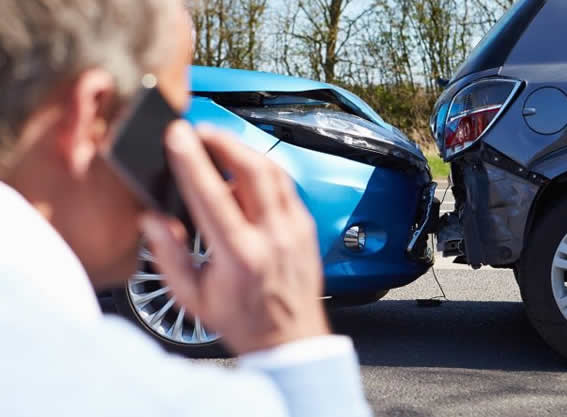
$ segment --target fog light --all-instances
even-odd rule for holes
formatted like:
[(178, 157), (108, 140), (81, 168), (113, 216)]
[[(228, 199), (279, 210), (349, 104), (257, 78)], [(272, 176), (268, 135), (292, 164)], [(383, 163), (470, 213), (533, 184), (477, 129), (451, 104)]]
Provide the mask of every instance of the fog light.
[(353, 226), (345, 232), (344, 240), (344, 244), (346, 248), (353, 250), (359, 251), (365, 248), (366, 242), (366, 232), (362, 226)]

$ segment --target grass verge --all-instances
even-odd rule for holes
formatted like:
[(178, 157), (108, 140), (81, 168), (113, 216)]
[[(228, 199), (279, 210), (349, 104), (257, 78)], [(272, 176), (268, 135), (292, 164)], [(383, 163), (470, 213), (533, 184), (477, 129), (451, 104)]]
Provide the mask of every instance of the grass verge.
[(445, 179), (449, 176), (450, 170), (450, 165), (442, 160), (442, 158), (435, 154), (428, 154), (426, 155), (432, 174), (433, 178), (438, 180), (441, 179)]

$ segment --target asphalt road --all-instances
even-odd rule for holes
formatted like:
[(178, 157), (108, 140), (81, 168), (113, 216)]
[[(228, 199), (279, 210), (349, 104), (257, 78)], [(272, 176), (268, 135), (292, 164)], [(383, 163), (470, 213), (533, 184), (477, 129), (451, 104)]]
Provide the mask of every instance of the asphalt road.
[[(331, 312), (332, 325), (337, 333), (350, 335), (353, 339), (360, 357), (364, 384), (369, 401), (378, 416), (511, 416), (567, 416), (567, 362), (551, 351), (531, 328), (525, 316), (513, 275), (509, 271), (454, 269), (448, 262), (441, 262), (437, 275), (449, 300), (438, 307), (418, 307), (415, 299), (438, 296), (440, 292), (431, 272), (408, 287), (393, 291), (384, 299), (370, 306), (338, 309)], [(232, 367), (234, 360), (215, 360), (222, 365)]]
[[(441, 293), (431, 272), (406, 288), (394, 290), (384, 299), (370, 306), (338, 309), (331, 312), (331, 319), (335, 332), (352, 336), (359, 354), (367, 397), (377, 416), (427, 417), (432, 416), (508, 416), (512, 417), (567, 416), (567, 362), (548, 348), (530, 326), (525, 315), (513, 274), (509, 271), (489, 269), (474, 271), (465, 266), (452, 264), (450, 259), (438, 259), (436, 264), (437, 276), (449, 300), (438, 307), (419, 307), (415, 300), (439, 296)], [(442, 211), (450, 211), (454, 202), (449, 191)], [(216, 360), (220, 365), (233, 366), (234, 360)], [(447, 184), (442, 184), (437, 194), (441, 198)]]
[(409, 287), (394, 291), (384, 300), (368, 307), (337, 311), (332, 314), (335, 330), (352, 336), (359, 352), (367, 395), (378, 416), (561, 416), (567, 413), (567, 363), (548, 348), (531, 328), (525, 316), (513, 275), (508, 272), (493, 270), (472, 271), (444, 269), (437, 273), (449, 301), (436, 308), (423, 308), (416, 305), (415, 299), (439, 295), (438, 290), (431, 273)]
[[(450, 260), (438, 258), (436, 265), (437, 275), (448, 299), (438, 307), (418, 307), (416, 300), (439, 296), (441, 292), (431, 272), (407, 287), (391, 291), (384, 299), (370, 306), (336, 309), (329, 312), (335, 332), (352, 336), (359, 355), (366, 395), (377, 416), (427, 417), (432, 416), (508, 416), (512, 417), (567, 416), (567, 361), (561, 358), (547, 347), (528, 323), (512, 272), (487, 268), (475, 272), (465, 266), (452, 264)], [(230, 367), (235, 365), (234, 359), (202, 361)], [(443, 211), (452, 210), (452, 197), (449, 193), (445, 200)], [(439, 192), (441, 198), (446, 185)]]

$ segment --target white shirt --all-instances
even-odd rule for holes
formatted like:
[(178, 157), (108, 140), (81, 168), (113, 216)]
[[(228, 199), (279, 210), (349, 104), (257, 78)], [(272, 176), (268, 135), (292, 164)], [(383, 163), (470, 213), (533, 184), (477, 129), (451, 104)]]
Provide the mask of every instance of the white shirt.
[(0, 329), (2, 336), (0, 343), (0, 416), (157, 416), (311, 416), (366, 416), (370, 414), (362, 393), (357, 362), (350, 339), (337, 336), (314, 338), (241, 357), (239, 369), (227, 370), (196, 365), (185, 359), (167, 354), (146, 335), (125, 320), (103, 316), (85, 270), (71, 249), (49, 223), (14, 190), (0, 182)]

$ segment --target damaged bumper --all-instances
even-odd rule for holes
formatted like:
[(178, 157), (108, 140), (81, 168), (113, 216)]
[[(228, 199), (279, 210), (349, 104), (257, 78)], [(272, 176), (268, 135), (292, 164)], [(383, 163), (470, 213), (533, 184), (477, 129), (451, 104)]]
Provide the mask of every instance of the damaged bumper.
[(437, 183), (431, 183), (424, 190), (421, 200), (421, 205), (418, 211), (418, 219), (406, 251), (415, 259), (422, 260), (432, 264), (434, 260), (434, 256), (433, 252), (428, 245), (428, 240), (429, 234), (434, 233), (437, 229), (440, 210), (440, 201), (435, 196), (435, 192), (437, 188)]
[(486, 265), (499, 266), (509, 266), (518, 261), (523, 247), (525, 230), (532, 204), (541, 186), (545, 180), (535, 174), (531, 174), (504, 156), (487, 148), (481, 153), (473, 153), (460, 160), (453, 163), (452, 167), (456, 208), (455, 212), (444, 215), (441, 219), (438, 234), (438, 248), (448, 257), (457, 256), (457, 262), (469, 264), (476, 268)]
[[(352, 160), (310, 150), (300, 150), (294, 145), (282, 141), (268, 153), (268, 157), (279, 165), (284, 166), (296, 184), (299, 195), (316, 221), (321, 254), (323, 259), (325, 280), (325, 293), (329, 295), (378, 291), (403, 286), (413, 281), (426, 272), (431, 264), (424, 252), (419, 252), (419, 242), (414, 253), (418, 256), (412, 256), (407, 252), (408, 242), (415, 231), (420, 214), (427, 205), (421, 198), (424, 187), (431, 181), (418, 172), (406, 172), (389, 168), (375, 167)], [(363, 247), (354, 250), (345, 245), (345, 236), (355, 226), (365, 231), (365, 241)], [(417, 240), (426, 242), (427, 237), (423, 235)]]

